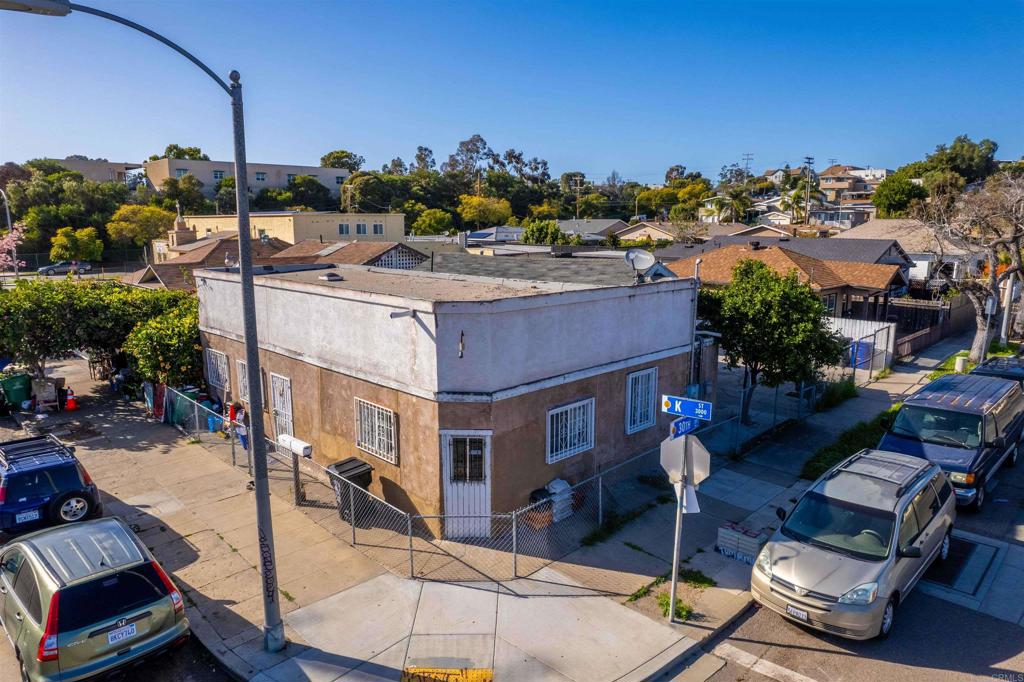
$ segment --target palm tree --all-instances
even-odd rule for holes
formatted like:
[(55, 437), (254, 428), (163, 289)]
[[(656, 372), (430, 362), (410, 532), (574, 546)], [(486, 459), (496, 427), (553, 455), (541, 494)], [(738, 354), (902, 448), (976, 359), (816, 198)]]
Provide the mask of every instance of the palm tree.
[(784, 194), (780, 202), (780, 208), (785, 211), (791, 211), (795, 220), (803, 222), (806, 216), (805, 206), (808, 194), (810, 195), (811, 208), (824, 202), (824, 196), (815, 180), (811, 180), (809, 184), (806, 177), (801, 177), (794, 189), (787, 194)]
[(721, 221), (728, 215), (730, 222), (738, 222), (745, 218), (747, 212), (752, 205), (752, 201), (746, 189), (742, 186), (737, 185), (727, 188), (724, 193), (715, 197), (712, 202), (712, 206)]

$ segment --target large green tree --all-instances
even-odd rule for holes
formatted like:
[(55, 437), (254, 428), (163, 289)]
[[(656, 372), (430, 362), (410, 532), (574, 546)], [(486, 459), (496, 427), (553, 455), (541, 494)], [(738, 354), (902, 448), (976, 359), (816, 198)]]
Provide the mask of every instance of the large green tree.
[(148, 161), (154, 161), (162, 158), (192, 160), (209, 160), (209, 156), (202, 152), (198, 146), (184, 147), (172, 143), (167, 146), (162, 154), (154, 154), (149, 157)]
[(347, 150), (339, 149), (327, 153), (320, 158), (320, 167), (345, 169), (354, 174), (361, 169), (365, 162), (364, 157)]
[(16, 282), (13, 289), (0, 289), (0, 355), (12, 358), (16, 364), (25, 366), (37, 378), (44, 378), (47, 359), (76, 349), (78, 345), (77, 328), (82, 319), (76, 304), (77, 284), (71, 280), (22, 279)]
[(789, 381), (798, 383), (816, 380), (822, 368), (839, 363), (845, 344), (843, 339), (830, 328), (824, 304), (808, 284), (800, 282), (796, 271), (782, 276), (761, 261), (743, 260), (733, 270), (731, 283), (725, 287), (701, 290), (699, 314), (706, 327), (721, 334), (721, 345), (729, 368), (742, 368), (745, 376), (741, 416), (743, 423), (749, 423), (751, 399), (758, 385), (776, 386)]
[(142, 377), (172, 386), (178, 386), (199, 381), (202, 377), (202, 361), (198, 319), (198, 299), (190, 296), (179, 305), (137, 325), (129, 335), (124, 344), (124, 349), (131, 358), (134, 366)]
[(138, 246), (145, 246), (155, 239), (166, 237), (168, 231), (173, 227), (176, 214), (156, 206), (124, 204), (113, 215), (107, 225), (107, 234), (112, 241), (124, 244), (134, 244)]
[(287, 190), (291, 193), (294, 205), (307, 207), (314, 210), (325, 210), (333, 207), (335, 201), (331, 196), (330, 190), (317, 179), (309, 175), (298, 175), (288, 181)]
[(98, 261), (102, 259), (104, 245), (97, 230), (93, 227), (78, 228), (65, 227), (59, 229), (51, 241), (52, 246), (49, 255), (51, 261), (69, 260), (82, 261)]
[(453, 229), (453, 222), (451, 214), (441, 209), (425, 209), (412, 224), (411, 229), (413, 234), (418, 235), (432, 235), (445, 234)]
[(512, 215), (511, 207), (508, 200), (470, 195), (461, 195), (459, 201), (458, 212), (464, 222), (479, 227), (504, 225)]
[(202, 193), (203, 183), (190, 173), (180, 178), (168, 177), (162, 182), (160, 204), (165, 210), (176, 211), (176, 207), (180, 205), (182, 212), (189, 214), (207, 214), (214, 213), (215, 209), (214, 203)]
[(896, 218), (905, 216), (915, 202), (922, 201), (928, 197), (928, 190), (921, 185), (915, 183), (904, 173), (898, 172), (887, 177), (879, 184), (871, 198), (872, 202), (878, 209), (879, 217), (884, 218)]

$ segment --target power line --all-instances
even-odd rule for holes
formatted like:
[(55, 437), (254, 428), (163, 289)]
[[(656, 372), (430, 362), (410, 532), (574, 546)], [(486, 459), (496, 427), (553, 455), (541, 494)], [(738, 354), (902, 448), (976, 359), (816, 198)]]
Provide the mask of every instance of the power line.
[(751, 153), (743, 153), (742, 158), (744, 165), (744, 169), (747, 176), (751, 175), (750, 174), (750, 164), (755, 156)]

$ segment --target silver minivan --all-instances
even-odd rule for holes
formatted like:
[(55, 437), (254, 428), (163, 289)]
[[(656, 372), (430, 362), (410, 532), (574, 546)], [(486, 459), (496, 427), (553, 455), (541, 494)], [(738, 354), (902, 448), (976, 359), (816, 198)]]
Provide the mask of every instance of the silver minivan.
[(914, 456), (876, 450), (863, 450), (830, 469), (803, 494), (788, 514), (780, 508), (776, 511), (783, 522), (758, 555), (751, 576), (751, 593), (756, 602), (791, 620), (820, 630), (856, 640), (888, 636), (893, 628), (897, 607), (935, 559), (944, 560), (948, 557), (955, 516), (955, 497), (945, 474), (935, 464)]

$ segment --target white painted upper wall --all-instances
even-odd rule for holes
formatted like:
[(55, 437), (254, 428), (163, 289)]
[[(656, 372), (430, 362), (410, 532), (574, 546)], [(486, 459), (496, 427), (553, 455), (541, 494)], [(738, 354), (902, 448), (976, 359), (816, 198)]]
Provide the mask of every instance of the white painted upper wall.
[[(495, 393), (531, 391), (530, 383), (555, 383), (685, 352), (692, 340), (691, 316), (692, 280), (670, 280), (637, 286), (585, 289), (480, 302), (436, 302), (256, 277), (257, 318), (260, 347), (348, 375), (428, 398), (487, 399)], [(201, 330), (242, 341), (241, 298), (235, 274), (197, 275)], [(390, 317), (413, 309), (416, 316)]]

